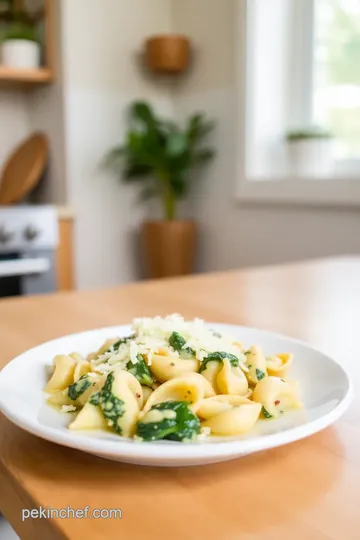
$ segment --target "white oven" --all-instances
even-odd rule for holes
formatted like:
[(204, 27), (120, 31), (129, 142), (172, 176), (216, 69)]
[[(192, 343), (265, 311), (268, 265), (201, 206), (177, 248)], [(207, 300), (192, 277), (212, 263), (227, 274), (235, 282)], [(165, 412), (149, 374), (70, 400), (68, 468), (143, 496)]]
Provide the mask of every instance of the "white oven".
[(0, 297), (47, 293), (54, 291), (56, 287), (55, 255), (58, 242), (58, 222), (56, 210), (50, 206), (17, 206), (15, 207), (0, 207)]

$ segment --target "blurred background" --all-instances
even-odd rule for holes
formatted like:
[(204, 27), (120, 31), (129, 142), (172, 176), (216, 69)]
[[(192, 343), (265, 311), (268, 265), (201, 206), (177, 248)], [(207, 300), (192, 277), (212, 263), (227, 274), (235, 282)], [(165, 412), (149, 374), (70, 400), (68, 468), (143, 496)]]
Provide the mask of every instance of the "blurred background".
[(360, 252), (360, 4), (358, 0), (127, 0), (0, 0), (1, 69), (0, 73), (0, 297), (65, 290), (106, 287), (140, 279), (255, 266)]

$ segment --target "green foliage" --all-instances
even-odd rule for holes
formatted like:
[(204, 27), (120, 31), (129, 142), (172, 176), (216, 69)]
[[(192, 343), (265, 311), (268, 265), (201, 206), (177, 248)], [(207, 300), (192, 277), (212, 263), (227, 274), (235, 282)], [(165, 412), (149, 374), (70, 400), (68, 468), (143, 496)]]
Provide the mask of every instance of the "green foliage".
[(359, 11), (347, 10), (346, 5), (338, 0), (331, 0), (330, 6), (333, 11), (333, 15), (331, 22), (328, 26), (328, 32), (325, 38), (329, 55), (327, 64), (329, 81), (334, 84), (360, 85), (360, 71), (357, 67), (359, 62), (360, 54), (360, 15)]
[(153, 406), (150, 410), (167, 411), (174, 411), (177, 415), (173, 418), (165, 418), (158, 422), (138, 422), (137, 427), (137, 436), (146, 441), (151, 441), (164, 439), (168, 440), (177, 441), (192, 440), (196, 435), (200, 433), (200, 421), (192, 412), (186, 402), (167, 401)]
[(13, 23), (5, 33), (4, 36), (4, 41), (15, 40), (22, 40), (31, 41), (37, 43), (40, 41), (38, 33), (35, 27), (25, 22), (18, 21)]
[(175, 351), (179, 352), (180, 356), (183, 358), (191, 358), (195, 356), (195, 351), (190, 348), (191, 347), (184, 348), (186, 341), (178, 332), (173, 332), (169, 338), (169, 342), (170, 346), (172, 346)]
[(328, 139), (332, 137), (331, 133), (321, 129), (317, 128), (309, 128), (307, 129), (290, 131), (286, 134), (286, 138), (288, 142), (292, 142), (304, 140), (324, 139)]
[(194, 168), (211, 160), (215, 154), (212, 149), (205, 147), (201, 144), (209, 133), (213, 130), (214, 124), (201, 114), (195, 114), (188, 119), (184, 128), (180, 127), (174, 122), (166, 120), (157, 116), (150, 105), (145, 102), (135, 102), (130, 106), (129, 127), (124, 144), (112, 150), (108, 156), (107, 162), (119, 172), (123, 181), (128, 182), (137, 182), (142, 185), (141, 199), (145, 200), (155, 196), (160, 197), (163, 205), (166, 219), (174, 219), (176, 214), (176, 202), (188, 193), (190, 173)]
[(127, 367), (127, 371), (136, 377), (140, 384), (146, 386), (151, 386), (155, 382), (152, 376), (151, 372), (144, 359), (142, 355), (137, 355), (137, 364), (134, 364), (130, 361), (128, 362)]
[(224, 359), (228, 359), (230, 362), (231, 366), (236, 367), (240, 366), (239, 365), (239, 359), (234, 355), (224, 352), (215, 352), (211, 353), (202, 361), (201, 366), (199, 372), (201, 373), (206, 370), (207, 364), (212, 361), (223, 362)]

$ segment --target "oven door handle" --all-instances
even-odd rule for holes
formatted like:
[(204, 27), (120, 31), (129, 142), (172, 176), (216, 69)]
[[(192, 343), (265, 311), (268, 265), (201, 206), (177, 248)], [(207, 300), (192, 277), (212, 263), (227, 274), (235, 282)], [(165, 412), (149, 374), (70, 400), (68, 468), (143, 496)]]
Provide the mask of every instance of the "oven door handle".
[(0, 277), (26, 276), (27, 275), (42, 274), (48, 272), (50, 269), (50, 261), (46, 258), (42, 258), (28, 258), (13, 260), (4, 261), (0, 261)]

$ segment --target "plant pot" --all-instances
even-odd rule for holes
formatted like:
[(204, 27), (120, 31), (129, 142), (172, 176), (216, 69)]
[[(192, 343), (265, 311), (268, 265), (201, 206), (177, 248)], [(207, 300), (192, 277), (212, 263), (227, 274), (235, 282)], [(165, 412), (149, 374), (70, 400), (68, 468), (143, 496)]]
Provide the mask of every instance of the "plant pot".
[(33, 41), (21, 39), (14, 39), (3, 42), (1, 49), (2, 65), (13, 68), (24, 69), (34, 69), (40, 67), (41, 53), (41, 49), (39, 44)]
[(192, 273), (194, 265), (195, 252), (196, 230), (195, 222), (191, 221), (149, 221), (144, 223), (142, 227), (142, 244), (147, 271), (150, 278), (159, 278), (186, 275)]
[(153, 71), (163, 73), (180, 73), (184, 71), (188, 68), (190, 56), (190, 46), (189, 41), (186, 37), (170, 35), (166, 35), (162, 36), (155, 36), (147, 40), (146, 45), (146, 58), (149, 68)]
[(303, 178), (324, 179), (329, 178), (333, 175), (334, 169), (333, 143), (331, 138), (301, 140), (288, 142), (288, 146), (289, 168), (292, 176), (299, 178)]

